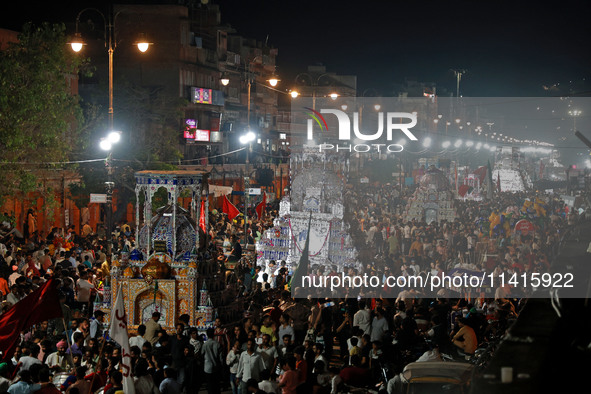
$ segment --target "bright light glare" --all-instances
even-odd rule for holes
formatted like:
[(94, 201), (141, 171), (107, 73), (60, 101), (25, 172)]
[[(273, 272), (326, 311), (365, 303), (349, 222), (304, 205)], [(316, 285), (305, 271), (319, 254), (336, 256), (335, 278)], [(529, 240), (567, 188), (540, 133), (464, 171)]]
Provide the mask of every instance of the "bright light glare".
[(397, 143), (399, 145), (404, 146), (407, 142), (407, 140), (403, 138), (404, 139), (400, 139)]
[(490, 149), (491, 152), (493, 152), (497, 149), (496, 148), (495, 146), (491, 146)]
[(489, 149), (490, 148), (489, 144), (484, 144), (483, 147), (485, 149)]
[(330, 95), (331, 99), (336, 100), (338, 98), (338, 94), (336, 93), (331, 93)]
[(72, 42), (71, 45), (72, 50), (75, 52), (80, 52), (83, 46), (83, 43), (81, 42)]
[(477, 150), (481, 149), (482, 145), (482, 143), (480, 142), (478, 142), (475, 147)]
[(256, 135), (254, 132), (250, 131), (246, 134), (241, 136), (239, 139), (242, 144), (246, 144), (251, 142), (255, 140), (256, 139)]
[(150, 44), (146, 42), (140, 42), (138, 43), (137, 44), (138, 50), (143, 53), (144, 51), (145, 53), (148, 49)]
[(426, 148), (430, 147), (432, 142), (432, 139), (430, 137), (426, 137), (423, 141), (423, 146)]
[(446, 141), (442, 143), (442, 147), (444, 148), (448, 148), (451, 144), (451, 142), (450, 141)]
[(467, 141), (466, 144), (467, 147), (472, 147), (474, 144), (474, 142), (472, 141)]
[(273, 87), (277, 86), (279, 80), (276, 78), (272, 78), (270, 79), (269, 80), (269, 84)]
[(113, 131), (108, 134), (107, 139), (111, 144), (114, 144), (119, 142), (121, 138), (121, 133), (117, 131)]
[(290, 94), (292, 98), (297, 98), (299, 94), (299, 92), (295, 91), (291, 91), (291, 93)]
[(111, 150), (112, 146), (112, 143), (106, 139), (102, 139), (99, 144), (100, 148), (103, 150), (107, 151)]
[(455, 147), (458, 148), (462, 145), (463, 141), (461, 140), (457, 140), (454, 144)]

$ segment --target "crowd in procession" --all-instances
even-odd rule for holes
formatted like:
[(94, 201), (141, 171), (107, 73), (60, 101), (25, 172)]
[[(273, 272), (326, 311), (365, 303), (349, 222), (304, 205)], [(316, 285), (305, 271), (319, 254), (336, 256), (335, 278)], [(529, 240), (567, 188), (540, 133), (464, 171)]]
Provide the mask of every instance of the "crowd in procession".
[[(246, 297), (261, 305), (264, 313), (233, 322), (215, 321), (215, 327), (203, 334), (190, 325), (188, 316), (181, 316), (173, 331), (161, 328), (158, 312), (129, 337), (136, 393), (197, 393), (202, 388), (213, 394), (227, 388), (234, 393), (336, 393), (348, 386), (373, 387), (384, 380), (383, 371), (386, 364), (394, 375), (411, 361), (440, 358), (445, 353), (458, 360), (469, 358), (481, 343), (503, 336), (523, 305), (506, 290), (468, 301), (462, 294), (420, 294), (403, 289), (385, 298), (292, 298), (289, 288), (290, 271), (285, 262), (271, 261), (257, 267), (255, 261), (243, 258), (247, 252), (241, 244), (253, 245), (271, 225), (275, 212), (270, 208), (262, 219), (252, 218), (245, 238), (241, 216), (231, 222), (224, 213), (213, 212), (210, 218), (209, 240), (226, 256), (222, 261), (239, 263), (234, 271), (239, 297)], [(58, 279), (63, 318), (43, 322), (22, 333), (15, 354), (3, 354), (0, 366), (0, 393), (86, 393), (101, 390), (109, 394), (122, 392), (121, 349), (108, 339), (104, 313), (93, 309), (93, 301), (111, 272), (105, 240), (85, 226), (79, 235), (72, 228), (54, 229), (44, 238), (36, 230), (23, 234), (7, 230), (0, 246), (0, 290), (3, 313), (17, 306), (20, 300), (50, 278)], [(562, 201), (550, 198), (545, 203), (547, 214), (538, 220), (535, 237), (511, 238), (483, 226), (483, 219), (510, 206), (521, 206), (526, 198), (536, 199), (534, 195), (504, 193), (490, 202), (458, 202), (458, 220), (448, 223), (404, 221), (401, 210), (407, 197), (390, 188), (377, 187), (349, 191), (346, 197), (349, 211), (351, 231), (365, 263), (362, 267), (346, 267), (352, 275), (365, 272), (407, 274), (431, 272), (434, 276), (460, 266), (476, 269), (545, 270), (549, 266), (562, 229), (578, 220), (576, 211), (569, 212)], [(116, 229), (111, 239), (113, 252), (134, 248), (134, 233), (125, 223)], [(494, 268), (475, 258), (477, 243), (485, 241), (497, 257)], [(325, 274), (337, 267), (310, 267)]]

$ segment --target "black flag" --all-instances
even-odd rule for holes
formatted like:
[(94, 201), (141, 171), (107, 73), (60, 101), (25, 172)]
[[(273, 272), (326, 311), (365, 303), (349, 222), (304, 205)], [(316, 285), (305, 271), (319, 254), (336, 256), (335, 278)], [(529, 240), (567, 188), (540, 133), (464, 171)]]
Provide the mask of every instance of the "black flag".
[(290, 284), (290, 288), (292, 291), (297, 288), (302, 286), (303, 277), (308, 274), (309, 266), (309, 245), (310, 237), (311, 221), (312, 213), (310, 213), (308, 227), (305, 244), (304, 248), (297, 267), (292, 277)]

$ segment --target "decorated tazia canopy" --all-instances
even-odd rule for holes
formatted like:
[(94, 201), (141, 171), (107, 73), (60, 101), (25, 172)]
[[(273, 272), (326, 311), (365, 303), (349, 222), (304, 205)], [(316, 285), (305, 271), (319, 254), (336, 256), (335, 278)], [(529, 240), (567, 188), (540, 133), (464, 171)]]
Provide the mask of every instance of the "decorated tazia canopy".
[[(136, 233), (139, 234), (138, 243), (141, 254), (145, 257), (157, 253), (164, 253), (171, 256), (172, 260), (178, 262), (188, 261), (195, 255), (200, 246), (200, 235), (196, 225), (199, 219), (200, 212), (207, 212), (208, 201), (206, 197), (208, 193), (207, 179), (208, 173), (200, 171), (140, 171), (135, 174), (136, 180), (136, 198), (138, 202), (143, 201), (143, 224), (140, 230), (140, 215), (141, 209), (136, 209)], [(155, 194), (162, 189), (167, 192), (167, 204), (161, 208), (153, 216), (152, 207), (152, 201)], [(182, 208), (178, 203), (180, 195), (191, 197), (190, 211)], [(204, 214), (205, 229), (208, 224), (208, 215)], [(204, 210), (200, 208), (205, 203)]]
[(445, 191), (449, 190), (450, 186), (447, 178), (443, 172), (433, 166), (430, 166), (425, 173), (421, 178), (419, 182), (420, 186), (427, 188), (428, 187), (435, 187), (437, 191)]

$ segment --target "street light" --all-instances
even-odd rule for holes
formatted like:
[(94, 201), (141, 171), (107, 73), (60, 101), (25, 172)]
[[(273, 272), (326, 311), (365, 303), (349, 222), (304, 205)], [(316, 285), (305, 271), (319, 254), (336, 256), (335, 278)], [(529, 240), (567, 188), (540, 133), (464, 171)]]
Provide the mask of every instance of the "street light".
[[(313, 77), (307, 73), (301, 73), (295, 76), (295, 81), (297, 85), (299, 80), (301, 80), (300, 77), (306, 77), (310, 80), (310, 85), (312, 88), (312, 109), (315, 110), (316, 96), (316, 91), (319, 84), (320, 79), (324, 77), (330, 76), (330, 74), (326, 73), (321, 74), (317, 77)], [(334, 100), (338, 97), (338, 93), (333, 92), (328, 95)], [(292, 95), (293, 98), (298, 97)]]
[(249, 180), (249, 155), (251, 144), (256, 138), (256, 134), (249, 130), (246, 134), (240, 136), (239, 140), (241, 144), (246, 145), (246, 161), (244, 181), (245, 202), (244, 217), (244, 243), (246, 249), (247, 243), (248, 238), (247, 236), (248, 220), (249, 194), (250, 183)]
[[(256, 77), (252, 71), (250, 66), (258, 59), (262, 57), (259, 54), (252, 59), (244, 62), (244, 69), (246, 73), (247, 91), (247, 126), (249, 130), (250, 128), (251, 99), (251, 87), (253, 82), (257, 83), (256, 82)], [(275, 87), (280, 81), (274, 73), (267, 81), (271, 87)], [(223, 86), (227, 86), (230, 81), (228, 77), (225, 72), (221, 75), (220, 81)], [(292, 97), (297, 97), (297, 91), (295, 96), (293, 96), (294, 92), (292, 92)], [(261, 86), (265, 86), (269, 89), (274, 90), (262, 84)]]
[(575, 110), (570, 110), (568, 111), (569, 115), (573, 117), (573, 132), (575, 132), (577, 131), (576, 126), (576, 121), (577, 117), (581, 115), (582, 111), (574, 109)]
[[(121, 11), (114, 15), (109, 14), (108, 20), (102, 12), (94, 8), (86, 8), (79, 12), (76, 18), (76, 30), (74, 38), (70, 44), (73, 51), (76, 52), (80, 52), (85, 44), (79, 31), (80, 16), (87, 11), (94, 11), (101, 15), (104, 23), (105, 41), (105, 46), (107, 47), (108, 57), (109, 95), (109, 108), (108, 112), (109, 128), (111, 131), (113, 128), (114, 113), (113, 104), (113, 53), (117, 46), (116, 37), (115, 22), (117, 17)], [(135, 43), (141, 53), (146, 52), (152, 43), (147, 41), (144, 33), (140, 33), (138, 39)]]
[(107, 168), (107, 173), (108, 179), (105, 183), (106, 195), (106, 208), (107, 224), (106, 228), (107, 246), (107, 253), (110, 254), (112, 245), (111, 235), (113, 206), (112, 205), (112, 198), (114, 187), (114, 183), (112, 180), (113, 169), (112, 164), (112, 151), (113, 145), (118, 143), (121, 138), (121, 132), (117, 131), (111, 131), (107, 136), (99, 141), (99, 145), (101, 149), (108, 152), (105, 163)]

